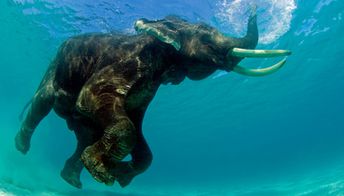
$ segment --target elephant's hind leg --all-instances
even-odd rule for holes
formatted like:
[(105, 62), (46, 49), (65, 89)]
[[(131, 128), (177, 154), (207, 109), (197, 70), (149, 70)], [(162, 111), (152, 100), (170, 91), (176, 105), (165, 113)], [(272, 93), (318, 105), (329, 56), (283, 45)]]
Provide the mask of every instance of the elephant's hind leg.
[(86, 145), (79, 141), (77, 143), (77, 147), (74, 153), (65, 163), (64, 167), (61, 172), (60, 174), (63, 179), (71, 185), (77, 188), (82, 188), (82, 184), (80, 180), (80, 175), (83, 168), (84, 167), (83, 164), (80, 159), (81, 154), (86, 147)]
[(32, 102), (26, 117), (21, 126), (20, 130), (17, 134), (15, 138), (15, 142), (17, 150), (18, 150), (24, 154), (26, 154), (30, 147), (30, 141), (35, 129), (43, 118), (50, 112), (53, 106), (54, 102), (54, 97), (55, 91), (53, 85), (53, 80), (51, 77), (45, 84), (40, 86), (33, 98)]
[(84, 124), (79, 122), (74, 129), (75, 134), (77, 139), (77, 147), (74, 153), (66, 162), (62, 171), (61, 172), (61, 177), (68, 182), (68, 183), (77, 188), (82, 188), (82, 184), (80, 180), (80, 176), (81, 172), (84, 167), (84, 166), (80, 158), (82, 153), (87, 146), (91, 145), (98, 139), (94, 134), (95, 132), (93, 128)]

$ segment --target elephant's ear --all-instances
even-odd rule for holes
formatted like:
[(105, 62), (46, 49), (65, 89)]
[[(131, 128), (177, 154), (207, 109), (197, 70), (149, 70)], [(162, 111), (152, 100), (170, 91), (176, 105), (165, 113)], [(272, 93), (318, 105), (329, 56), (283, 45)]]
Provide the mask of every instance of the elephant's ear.
[(167, 17), (163, 20), (153, 21), (149, 21), (145, 19), (141, 19), (136, 21), (135, 23), (135, 27), (136, 31), (146, 33), (157, 38), (161, 41), (165, 43), (170, 44), (178, 51), (180, 50), (181, 46), (180, 39), (179, 41), (178, 31), (174, 24), (172, 20), (169, 20)]

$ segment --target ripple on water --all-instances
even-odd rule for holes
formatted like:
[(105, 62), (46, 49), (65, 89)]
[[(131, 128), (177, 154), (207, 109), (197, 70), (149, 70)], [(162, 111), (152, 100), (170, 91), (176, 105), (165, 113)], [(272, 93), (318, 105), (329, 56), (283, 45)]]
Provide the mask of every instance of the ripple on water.
[[(259, 44), (269, 44), (273, 42), (286, 33), (290, 28), (292, 17), (293, 11), (297, 8), (296, 3), (292, 0), (281, 0), (277, 1), (273, 0), (258, 0), (254, 2), (258, 7), (258, 24), (260, 33)], [(242, 21), (247, 21), (249, 14), (249, 6), (253, 4), (251, 0), (235, 0), (231, 1), (223, 0), (217, 5), (218, 11), (216, 15), (216, 20), (220, 25), (222, 32), (226, 32), (230, 34), (239, 35), (244, 36), (246, 29), (246, 22)]]

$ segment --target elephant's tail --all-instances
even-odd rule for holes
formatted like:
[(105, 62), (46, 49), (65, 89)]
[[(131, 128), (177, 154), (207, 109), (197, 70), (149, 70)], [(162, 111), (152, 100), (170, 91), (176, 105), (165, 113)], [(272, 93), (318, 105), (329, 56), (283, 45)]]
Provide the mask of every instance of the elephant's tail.
[(23, 121), (24, 116), (25, 112), (27, 109), (31, 104), (33, 100), (33, 98), (29, 100), (24, 107), (18, 118), (19, 118), (19, 121)]

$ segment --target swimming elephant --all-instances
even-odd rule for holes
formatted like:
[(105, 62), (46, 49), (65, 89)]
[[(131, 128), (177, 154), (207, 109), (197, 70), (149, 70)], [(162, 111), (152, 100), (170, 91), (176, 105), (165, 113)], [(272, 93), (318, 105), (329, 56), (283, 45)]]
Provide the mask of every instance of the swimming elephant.
[[(49, 67), (33, 98), (27, 114), (15, 139), (16, 147), (20, 152), (26, 154), (30, 147), (30, 141), (35, 129), (43, 118), (53, 109), (58, 115), (66, 120), (69, 129), (75, 132), (77, 140), (77, 147), (74, 154), (67, 160), (61, 174), (66, 181), (77, 188), (81, 188), (80, 174), (84, 166), (97, 181), (110, 185), (117, 181), (123, 187), (129, 184), (134, 177), (147, 169), (152, 161), (152, 154), (142, 134), (142, 122), (146, 110), (161, 84), (180, 84), (186, 77), (192, 80), (201, 80), (212, 74), (217, 70), (231, 71), (248, 76), (263, 76), (274, 72), (282, 67), (286, 59), (266, 68), (258, 69), (250, 69), (237, 65), (244, 57), (273, 57), (290, 55), (291, 51), (283, 50), (254, 50), (258, 40), (257, 19), (254, 9), (249, 18), (246, 37), (238, 38), (225, 36), (216, 29), (205, 24), (192, 24), (176, 16), (169, 16), (161, 20), (153, 21), (142, 19), (136, 21), (135, 28), (138, 34), (128, 35), (115, 33), (99, 34), (89, 34), (73, 37), (64, 42), (58, 50), (56, 57)], [(129, 154), (133, 158), (129, 161), (122, 161)]]

